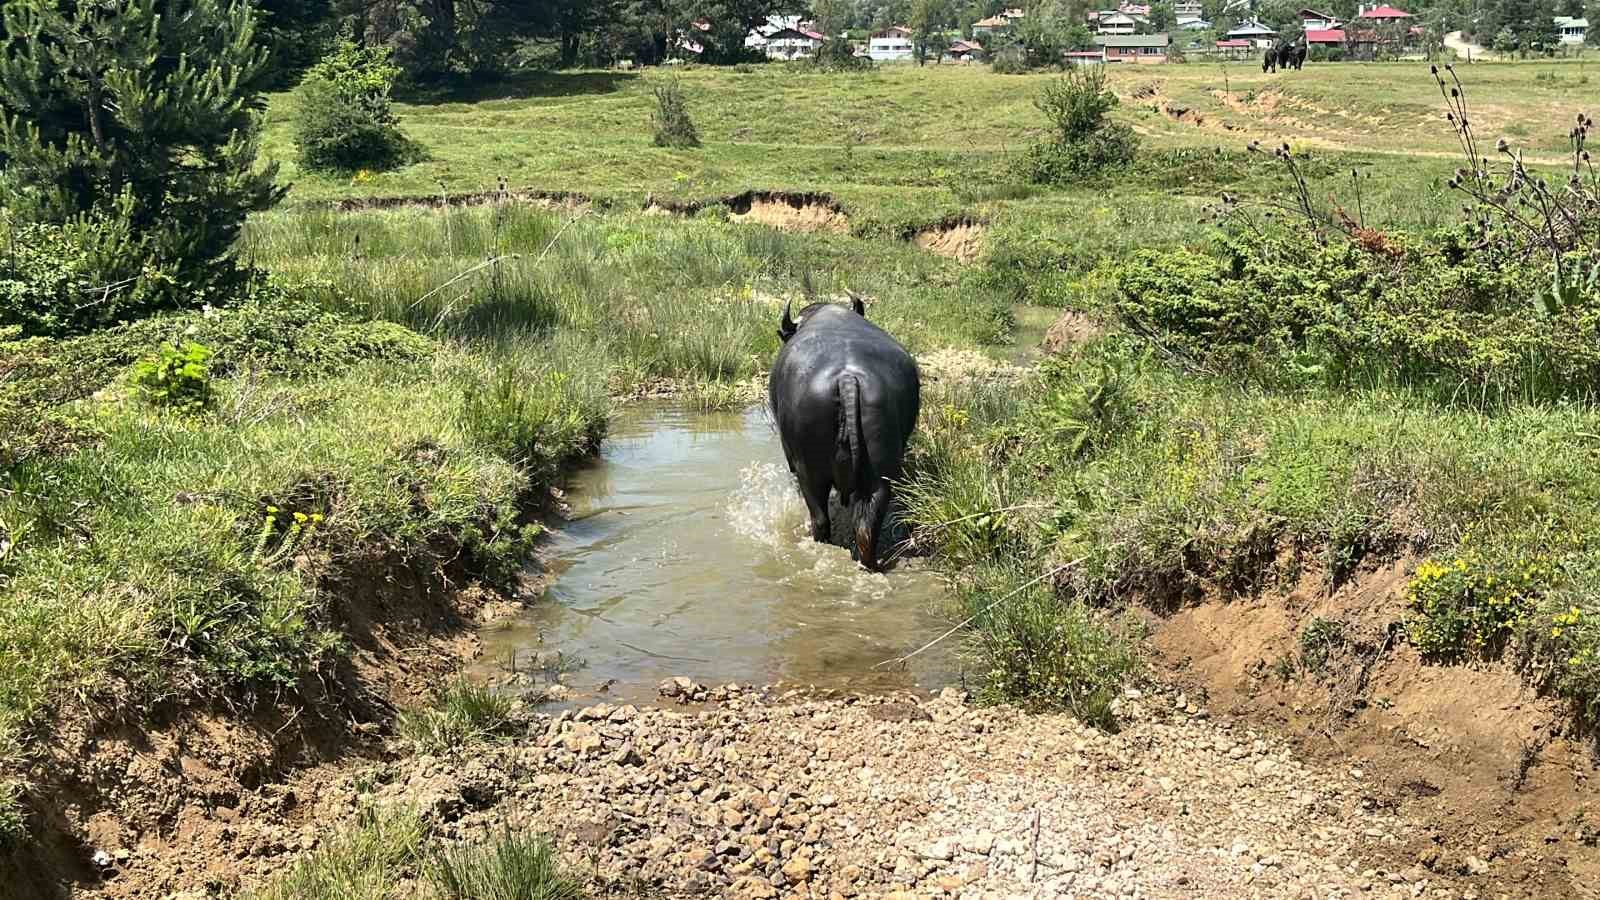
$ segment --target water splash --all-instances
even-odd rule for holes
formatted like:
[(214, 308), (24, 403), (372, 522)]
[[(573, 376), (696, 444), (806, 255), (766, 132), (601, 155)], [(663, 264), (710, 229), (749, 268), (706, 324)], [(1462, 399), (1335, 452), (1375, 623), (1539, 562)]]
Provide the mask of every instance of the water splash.
[(793, 478), (783, 464), (758, 461), (745, 467), (740, 472), (738, 487), (734, 491), (730, 505), (729, 520), (736, 532), (746, 538), (774, 550), (781, 550), (794, 546), (807, 529), (808, 515)]

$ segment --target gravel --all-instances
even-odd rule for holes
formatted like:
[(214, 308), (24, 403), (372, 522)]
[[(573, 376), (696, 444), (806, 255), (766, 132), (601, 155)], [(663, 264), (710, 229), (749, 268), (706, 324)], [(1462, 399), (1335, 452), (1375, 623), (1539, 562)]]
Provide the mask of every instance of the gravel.
[(1493, 897), (1484, 860), (1466, 860), (1448, 877), (1415, 864), (1392, 870), (1384, 865), (1422, 826), (1367, 802), (1355, 773), (1307, 767), (1279, 740), (1210, 719), (1191, 703), (1132, 692), (1119, 703), (1125, 727), (1118, 735), (1098, 732), (1067, 716), (968, 706), (954, 689), (929, 702), (907, 697), (818, 700), (674, 680), (662, 684), (663, 708), (600, 705), (531, 717), (525, 738), (471, 750), (456, 760), (422, 757), (387, 770), (380, 797), (420, 804), (444, 835), (473, 840), (507, 826), (548, 831), (598, 892), (652, 896), (803, 897)]

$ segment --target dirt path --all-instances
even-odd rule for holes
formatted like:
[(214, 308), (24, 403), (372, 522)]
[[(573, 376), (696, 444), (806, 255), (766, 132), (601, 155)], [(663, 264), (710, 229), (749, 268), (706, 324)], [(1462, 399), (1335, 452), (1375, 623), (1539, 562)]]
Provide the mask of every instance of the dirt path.
[(1461, 31), (1455, 31), (1445, 34), (1443, 41), (1445, 46), (1458, 54), (1463, 60), (1472, 61), (1491, 61), (1497, 59), (1497, 54), (1479, 45), (1466, 41)]
[[(950, 689), (938, 699), (882, 698), (819, 701), (738, 693), (716, 706), (679, 709), (599, 706), (530, 718), (525, 737), (447, 758), (422, 757), (350, 771), (321, 785), (315, 802), (301, 792), (302, 809), (325, 835), (328, 823), (354, 815), (360, 785), (378, 801), (418, 804), (440, 834), (474, 840), (509, 826), (554, 831), (565, 857), (589, 877), (601, 896), (836, 897), (1578, 897), (1557, 864), (1520, 848), (1485, 846), (1458, 851), (1393, 802), (1373, 795), (1369, 772), (1309, 766), (1278, 740), (1217, 720), (1181, 695), (1130, 693), (1120, 704), (1128, 727), (1115, 736), (1086, 728), (1069, 717), (970, 707)], [(278, 871), (295, 852), (316, 843), (311, 829), (288, 823), (275, 841), (240, 828), (241, 848), (216, 847), (216, 852), (254, 859), (254, 873)], [(117, 896), (160, 896), (194, 883), (170, 874), (148, 891), (114, 891)]]

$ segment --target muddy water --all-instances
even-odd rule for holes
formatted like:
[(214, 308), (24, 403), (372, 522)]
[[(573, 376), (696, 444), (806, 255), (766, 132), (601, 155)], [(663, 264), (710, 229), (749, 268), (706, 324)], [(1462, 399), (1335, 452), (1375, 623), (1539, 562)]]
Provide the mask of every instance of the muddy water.
[(920, 560), (905, 561), (888, 574), (868, 574), (853, 563), (847, 550), (810, 542), (805, 510), (784, 464), (778, 438), (764, 409), (706, 415), (658, 405), (632, 409), (612, 427), (600, 462), (578, 474), (567, 490), (572, 515), (550, 542), (553, 580), (547, 598), (518, 620), (486, 632), (484, 663), (503, 673), (510, 668), (548, 677), (554, 669), (571, 667), (562, 679), (581, 696), (598, 694), (635, 701), (653, 698), (659, 680), (681, 674), (706, 683), (787, 683), (860, 692), (906, 689), (935, 690), (955, 680), (953, 653), (945, 644), (895, 668), (878, 665), (923, 645), (946, 628), (944, 586)]

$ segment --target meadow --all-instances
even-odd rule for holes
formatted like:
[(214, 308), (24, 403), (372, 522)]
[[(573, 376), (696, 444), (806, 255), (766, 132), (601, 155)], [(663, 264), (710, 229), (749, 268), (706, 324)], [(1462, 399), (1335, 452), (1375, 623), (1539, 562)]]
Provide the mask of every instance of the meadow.
[[(999, 76), (982, 67), (893, 67), (851, 76), (780, 66), (678, 71), (705, 144), (694, 151), (655, 148), (649, 138), (654, 72), (535, 73), (476, 88), (405, 95), (399, 123), (430, 157), (396, 171), (329, 176), (297, 170), (290, 138), (296, 96), (271, 97), (264, 143), (294, 185), (284, 205), (249, 221), (238, 255), (272, 277), (249, 301), (60, 341), (0, 340), (0, 418), (13, 430), (0, 521), (0, 841), (25, 829), (23, 810), (44, 808), (37, 749), (63, 723), (110, 720), (149, 706), (270, 703), (333, 670), (347, 649), (337, 585), (375, 560), (428, 567), (459, 559), (463, 578), (503, 585), (537, 539), (536, 514), (566, 468), (598, 447), (614, 405), (652, 391), (723, 406), (753, 397), (778, 342), (773, 329), (783, 303), (866, 294), (870, 315), (920, 356), (976, 351), (1008, 376), (990, 380), (983, 365), (929, 386), (908, 513), (955, 586), (952, 619), (973, 613), (974, 676), (985, 698), (1064, 708), (1113, 728), (1112, 698), (1139, 671), (1138, 628), (1121, 612), (1266, 590), (1315, 569), (1336, 583), (1380, 562), (1402, 561), (1415, 572), (1386, 615), (1439, 665), (1502, 659), (1592, 717), (1600, 694), (1600, 614), (1586, 589), (1600, 574), (1593, 515), (1600, 489), (1587, 464), (1596, 432), (1588, 306), (1542, 320), (1516, 291), (1523, 269), (1474, 268), (1434, 236), (1459, 224), (1462, 198), (1446, 184), (1459, 159), (1437, 87), (1422, 64), (1332, 64), (1267, 77), (1254, 67), (1188, 64), (1112, 71), (1116, 112), (1144, 141), (1132, 167), (1065, 188), (1019, 183), (1013, 162), (1045, 129), (1032, 98), (1051, 75)], [(1593, 95), (1583, 62), (1463, 66), (1481, 133), (1510, 138), (1538, 165), (1559, 166), (1573, 116)], [(148, 408), (127, 372), (163, 343), (191, 340), (211, 348), (209, 408), (200, 416)], [(1283, 162), (1245, 147), (1289, 145), (1319, 215), (1338, 202), (1376, 235), (1366, 256), (1338, 257), (1322, 227), (1272, 209), (1302, 187)], [(782, 230), (740, 221), (723, 199), (753, 190), (825, 195), (837, 204), (837, 227)], [(1010, 370), (1046, 324), (1070, 311), (1088, 336), (1020, 375)], [(957, 222), (980, 229), (981, 254), (961, 262), (916, 247), (917, 232)], [(484, 202), (440, 208), (447, 197), (501, 188), (547, 193), (550, 203)], [(1216, 214), (1224, 192), (1258, 212), (1251, 226)]]

